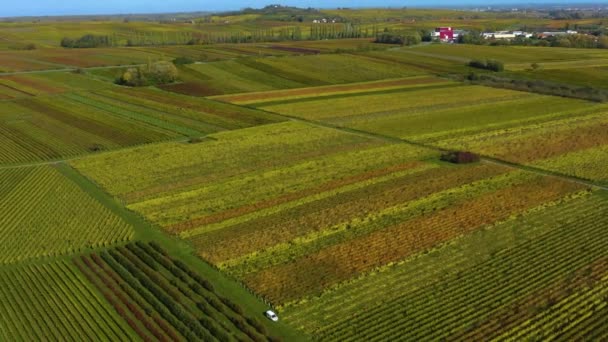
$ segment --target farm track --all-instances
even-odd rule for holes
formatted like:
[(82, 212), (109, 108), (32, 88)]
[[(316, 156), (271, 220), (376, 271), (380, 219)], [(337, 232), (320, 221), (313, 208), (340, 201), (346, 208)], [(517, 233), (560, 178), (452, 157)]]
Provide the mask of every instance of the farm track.
[(69, 72), (79, 70), (95, 70), (114, 69), (118, 69), (128, 67), (136, 67), (145, 65), (143, 64), (139, 64), (135, 65), (129, 64), (127, 65), (101, 66), (95, 67), (78, 68), (74, 67), (70, 67), (57, 69), (39, 70), (26, 71), (4, 72), (0, 73), (0, 76), (20, 75), (25, 74), (38, 74), (62, 72)]

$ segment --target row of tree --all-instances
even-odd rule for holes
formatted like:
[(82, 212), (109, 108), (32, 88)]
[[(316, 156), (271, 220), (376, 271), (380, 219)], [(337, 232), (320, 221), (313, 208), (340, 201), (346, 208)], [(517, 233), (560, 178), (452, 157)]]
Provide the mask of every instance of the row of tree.
[(400, 34), (388, 32), (383, 32), (377, 36), (375, 41), (376, 43), (393, 44), (398, 44), (404, 46), (414, 45), (418, 44), (422, 41), (422, 37), (418, 32), (404, 34)]
[(99, 35), (87, 34), (77, 39), (63, 38), (60, 44), (62, 47), (71, 48), (86, 48), (105, 47), (112, 46), (113, 43), (110, 36), (104, 35)]
[(378, 27), (366, 28), (350, 23), (337, 23), (333, 24), (316, 24), (310, 26), (307, 36), (301, 26), (287, 27), (277, 29), (273, 28), (246, 32), (237, 31), (233, 32), (171, 31), (156, 32), (142, 31), (132, 31), (124, 34), (100, 35), (88, 34), (76, 39), (67, 37), (62, 39), (61, 46), (68, 48), (83, 48), (129, 46), (152, 46), (175, 45), (192, 45), (222, 43), (244, 43), (267, 42), (334, 39), (355, 38), (376, 38), (379, 32)]

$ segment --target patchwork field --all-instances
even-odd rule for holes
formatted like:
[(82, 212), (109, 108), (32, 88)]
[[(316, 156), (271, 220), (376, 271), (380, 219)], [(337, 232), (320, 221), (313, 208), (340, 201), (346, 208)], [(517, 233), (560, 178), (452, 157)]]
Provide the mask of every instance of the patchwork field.
[[(432, 161), (438, 154), (429, 150), (402, 144), (392, 144), (373, 138), (297, 123), (284, 123), (210, 136), (215, 140), (192, 146), (167, 144), (162, 147), (145, 147), (132, 151), (121, 151), (75, 161), (72, 165), (126, 203), (128, 207), (171, 232), (191, 241), (201, 256), (224, 271), (240, 279), (253, 290), (276, 305), (286, 305), (319, 294), (331, 287), (392, 263), (411, 257), (461, 236), (558, 202), (563, 199), (586, 191), (586, 187), (562, 180), (530, 174), (495, 165), (453, 166)], [(256, 158), (255, 168), (248, 168), (248, 158)], [(142, 159), (126, 161), (136, 155)], [(196, 160), (195, 154), (206, 158)]]
[(591, 102), (476, 86), (455, 86), (449, 83), (430, 83), (422, 86), (384, 93), (338, 94), (326, 97), (321, 92), (309, 97), (291, 98), (277, 93), (276, 101), (267, 101), (263, 94), (251, 95), (247, 94), (219, 97), (220, 100), (238, 103), (244, 97), (248, 106), (258, 107), (264, 110), (375, 133), (446, 149), (468, 150), (510, 162), (534, 166), (551, 171), (562, 173), (606, 184), (607, 176), (603, 164), (606, 160), (607, 137), (605, 133), (606, 116), (606, 106)]
[[(37, 96), (1, 102), (0, 115), (0, 164), (12, 164), (69, 158), (84, 154), (165, 140), (174, 140), (226, 130), (246, 127), (273, 122), (280, 120), (265, 113), (221, 103), (213, 102), (202, 99), (187, 99), (183, 97), (150, 89), (138, 90), (126, 89), (119, 87), (109, 87), (93, 92), (70, 92), (52, 96)], [(63, 86), (70, 86), (68, 81)]]
[(358, 96), (368, 93), (396, 92), (401, 89), (405, 89), (434, 86), (441, 87), (447, 85), (455, 85), (456, 83), (446, 80), (429, 76), (414, 76), (405, 78), (376, 81), (355, 83), (351, 83), (339, 85), (311, 87), (283, 90), (259, 92), (253, 92), (238, 94), (211, 97), (212, 99), (242, 105), (248, 105), (256, 107), (261, 107), (293, 101), (297, 102), (301, 100), (313, 98), (322, 98), (338, 96), (348, 96), (353, 95)]
[(305, 87), (377, 80), (423, 74), (407, 65), (402, 65), (392, 62), (366, 58), (353, 55), (328, 54), (324, 55), (266, 58), (249, 58), (213, 63), (189, 65), (183, 71), (183, 83), (163, 87), (164, 89), (196, 96), (207, 96), (234, 93)]
[(283, 314), (285, 319), (321, 340), (345, 339), (352, 340), (368, 339), (373, 341), (398, 339), (427, 340), (445, 339), (458, 341), (481, 340), (548, 340), (604, 340), (608, 335), (605, 322), (608, 313), (604, 299), (607, 291), (608, 271), (605, 251), (608, 241), (601, 232), (608, 224), (607, 197), (598, 193), (585, 193), (559, 203), (512, 218), (489, 229), (479, 230), (425, 254), (382, 268), (371, 274), (325, 292), (321, 297), (295, 304), (286, 308)]
[[(327, 41), (301, 41), (262, 43), (232, 44), (151, 46), (84, 49), (47, 48), (33, 51), (15, 50), (1, 50), (0, 44), (0, 72), (12, 72), (77, 68), (105, 67), (138, 64), (144, 64), (151, 60), (172, 60), (178, 57), (187, 57), (197, 61), (209, 62), (226, 60), (250, 56), (256, 57), (269, 56), (286, 56), (333, 53), (337, 50), (366, 50), (372, 48), (378, 49), (379, 47), (372, 43), (372, 39), (339, 39)], [(388, 48), (392, 45), (385, 45), (380, 48)], [(58, 44), (61, 38), (52, 43)]]
[[(373, 36), (372, 32), (411, 34), (416, 30), (444, 26), (490, 30), (528, 25), (540, 29), (561, 29), (568, 25), (591, 25), (579, 28), (599, 30), (606, 25), (598, 18), (562, 20), (503, 13), (437, 10), (381, 9), (316, 11), (271, 7), (275, 14), (207, 15), (193, 19), (180, 14), (140, 21), (135, 17), (107, 17), (79, 22), (75, 19), (1, 20), (0, 32), (0, 340), (167, 341), (537, 341), (608, 341), (608, 191), (608, 105), (601, 103), (608, 64), (608, 50), (448, 44), (390, 45), (372, 43), (372, 39), (324, 39), (351, 36)], [(128, 67), (179, 57), (188, 57), (195, 63), (178, 64), (179, 80), (172, 84), (132, 87), (113, 84)], [(113, 47), (58, 49), (62, 37), (77, 38), (87, 34), (106, 34)], [(506, 63), (504, 72), (474, 69), (465, 64), (472, 59), (495, 59)], [(448, 163), (442, 153), (457, 150), (479, 154), (468, 163)], [(569, 86), (586, 87), (597, 102), (535, 93), (578, 96)], [(538, 83), (525, 92), (505, 89), (524, 78)], [(310, 25), (321, 16), (336, 16), (336, 23)], [(470, 73), (495, 75), (494, 83), (474, 79)], [(270, 308), (280, 315), (277, 323), (264, 316)], [(553, 89), (542, 81), (560, 83)]]

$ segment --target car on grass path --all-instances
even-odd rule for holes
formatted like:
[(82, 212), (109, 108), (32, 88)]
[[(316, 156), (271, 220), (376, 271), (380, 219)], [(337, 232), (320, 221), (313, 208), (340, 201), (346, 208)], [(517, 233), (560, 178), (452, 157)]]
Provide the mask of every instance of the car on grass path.
[(275, 322), (277, 322), (279, 320), (278, 317), (275, 312), (271, 310), (267, 310), (264, 314), (267, 318)]

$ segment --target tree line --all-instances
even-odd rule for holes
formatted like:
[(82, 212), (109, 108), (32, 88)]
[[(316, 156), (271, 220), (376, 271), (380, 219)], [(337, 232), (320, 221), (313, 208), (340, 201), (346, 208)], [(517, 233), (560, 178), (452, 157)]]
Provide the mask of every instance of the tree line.
[(376, 28), (366, 28), (350, 23), (333, 23), (331, 24), (314, 24), (309, 27), (308, 32), (304, 32), (305, 28), (299, 26), (279, 28), (264, 29), (247, 32), (243, 31), (227, 32), (181, 31), (172, 32), (168, 31), (159, 32), (145, 31), (133, 31), (119, 35), (115, 34), (109, 35), (101, 35), (87, 34), (79, 38), (72, 38), (66, 37), (61, 40), (61, 46), (68, 48), (85, 48), (131, 46), (193, 45), (221, 43), (247, 43), (268, 42), (337, 39), (356, 38), (369, 38), (376, 37), (378, 32)]

